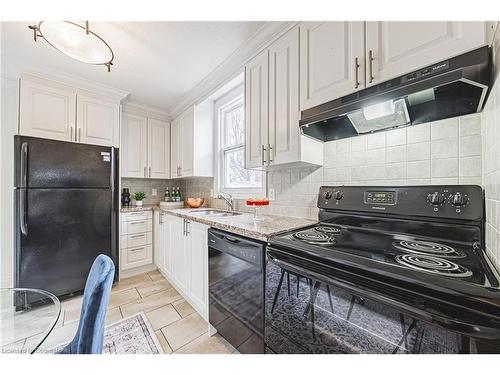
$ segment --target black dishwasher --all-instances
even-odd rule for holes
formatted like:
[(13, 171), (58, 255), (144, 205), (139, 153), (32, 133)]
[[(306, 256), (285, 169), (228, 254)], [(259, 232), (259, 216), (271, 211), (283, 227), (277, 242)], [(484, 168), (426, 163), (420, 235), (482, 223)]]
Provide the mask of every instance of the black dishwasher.
[(265, 243), (214, 229), (210, 229), (208, 235), (209, 267), (209, 322), (218, 332), (222, 336), (241, 353), (264, 353), (264, 269)]

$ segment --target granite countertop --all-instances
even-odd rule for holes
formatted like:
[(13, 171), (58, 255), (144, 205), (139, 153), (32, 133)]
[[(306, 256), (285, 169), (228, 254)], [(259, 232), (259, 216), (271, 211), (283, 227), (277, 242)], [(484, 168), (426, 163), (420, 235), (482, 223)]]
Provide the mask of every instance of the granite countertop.
[[(253, 221), (253, 214), (247, 213), (241, 213), (240, 215), (230, 216), (204, 215), (198, 211), (210, 209), (205, 207), (200, 209), (185, 208), (181, 209), (164, 209), (157, 206), (153, 209), (158, 209), (170, 214), (196, 222), (202, 223), (214, 228), (222, 230), (263, 241), (267, 241), (271, 236), (316, 223), (318, 221), (315, 220), (274, 215), (263, 215), (264, 221)], [(215, 211), (224, 211), (222, 210), (212, 209)]]

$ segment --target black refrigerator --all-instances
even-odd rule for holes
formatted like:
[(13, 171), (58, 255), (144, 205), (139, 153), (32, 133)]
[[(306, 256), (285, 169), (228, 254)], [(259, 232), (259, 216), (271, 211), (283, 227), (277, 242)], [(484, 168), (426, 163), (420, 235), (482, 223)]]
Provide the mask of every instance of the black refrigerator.
[(15, 287), (44, 289), (60, 297), (84, 290), (86, 279), (94, 259), (100, 254), (105, 254), (111, 257), (115, 264), (115, 281), (118, 276), (118, 166), (118, 154), (116, 148), (90, 145), (20, 136), (15, 136), (15, 187)]

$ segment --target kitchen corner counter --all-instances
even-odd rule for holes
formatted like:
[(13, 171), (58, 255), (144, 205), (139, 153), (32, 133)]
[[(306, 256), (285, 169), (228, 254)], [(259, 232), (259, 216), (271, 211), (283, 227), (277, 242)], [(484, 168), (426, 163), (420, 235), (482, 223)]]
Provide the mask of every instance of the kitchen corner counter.
[(316, 220), (273, 215), (263, 215), (264, 220), (257, 222), (253, 220), (253, 214), (247, 213), (241, 213), (240, 215), (221, 217), (214, 215), (203, 215), (195, 211), (207, 210), (206, 206), (200, 209), (185, 208), (181, 209), (164, 209), (154, 205), (153, 209), (162, 211), (166, 213), (196, 222), (202, 223), (211, 227), (258, 240), (267, 241), (271, 236), (302, 227), (314, 224)]
[(145, 205), (141, 206), (132, 206), (126, 207), (122, 206), (120, 209), (120, 212), (123, 213), (132, 212), (151, 211), (155, 208), (158, 208), (158, 205)]

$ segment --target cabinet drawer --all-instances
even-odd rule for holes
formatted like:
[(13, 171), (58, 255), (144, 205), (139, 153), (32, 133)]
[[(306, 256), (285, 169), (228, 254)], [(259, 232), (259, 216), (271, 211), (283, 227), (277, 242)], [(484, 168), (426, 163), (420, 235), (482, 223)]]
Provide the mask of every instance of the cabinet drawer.
[(133, 268), (152, 263), (152, 245), (143, 245), (145, 246), (134, 247), (122, 250), (121, 251), (121, 269), (128, 269)]
[(127, 223), (127, 233), (128, 235), (146, 232), (152, 229), (148, 229), (148, 223), (150, 223), (150, 220), (142, 220), (140, 221), (132, 221)]
[(120, 249), (124, 249), (133, 247), (137, 247), (149, 244), (152, 244), (152, 232), (142, 232), (144, 233), (132, 234), (124, 235), (120, 236)]
[(139, 211), (135, 212), (122, 213), (121, 220), (122, 221), (129, 221), (144, 220), (151, 219), (152, 217), (152, 211)]

